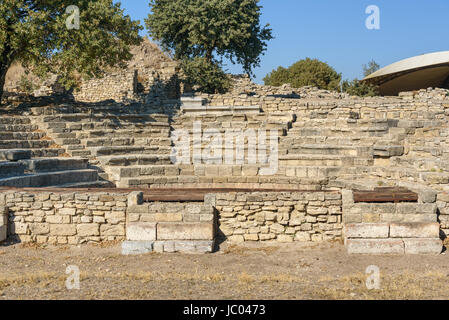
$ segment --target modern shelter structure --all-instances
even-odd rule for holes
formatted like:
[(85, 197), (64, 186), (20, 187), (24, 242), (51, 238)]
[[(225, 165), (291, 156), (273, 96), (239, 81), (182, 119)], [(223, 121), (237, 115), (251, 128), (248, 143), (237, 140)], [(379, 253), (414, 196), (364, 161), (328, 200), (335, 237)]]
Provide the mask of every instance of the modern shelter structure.
[(386, 96), (396, 95), (400, 92), (417, 90), (431, 87), (436, 88), (449, 88), (449, 51), (444, 51), (421, 55), (396, 62), (381, 69), (364, 78), (362, 81), (379, 86), (380, 94)]

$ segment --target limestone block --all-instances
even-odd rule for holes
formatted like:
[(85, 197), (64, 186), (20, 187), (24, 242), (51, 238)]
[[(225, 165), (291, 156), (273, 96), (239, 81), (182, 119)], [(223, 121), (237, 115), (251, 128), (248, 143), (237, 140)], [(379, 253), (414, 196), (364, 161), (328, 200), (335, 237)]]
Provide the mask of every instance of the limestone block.
[(422, 238), (416, 239), (403, 239), (405, 246), (405, 254), (433, 254), (437, 255), (441, 253), (443, 248), (442, 241), (438, 238)]
[(0, 242), (5, 241), (7, 238), (7, 225), (4, 225), (0, 226)]
[(347, 249), (349, 254), (404, 254), (404, 242), (400, 239), (347, 239), (346, 242)]
[(121, 236), (125, 236), (125, 226), (120, 224), (121, 225), (112, 225), (104, 224), (100, 226), (100, 235), (103, 236), (116, 236), (114, 237)]
[(53, 236), (73, 236), (77, 234), (76, 225), (74, 224), (50, 224), (50, 234)]
[(154, 243), (153, 241), (124, 241), (122, 244), (122, 255), (139, 255), (149, 253), (153, 251), (153, 247)]
[(180, 213), (157, 213), (153, 216), (155, 216), (155, 222), (182, 222), (183, 220), (183, 215)]
[(133, 241), (152, 241), (156, 240), (156, 229), (157, 223), (143, 222), (129, 222), (126, 227), (126, 239)]
[(440, 231), (440, 227), (439, 223), (392, 223), (390, 226), (390, 237), (395, 238), (438, 238)]
[(215, 237), (215, 231), (213, 223), (159, 223), (157, 226), (157, 240), (213, 240)]
[(388, 238), (389, 234), (389, 223), (362, 223), (360, 224), (345, 224), (345, 237), (348, 238)]
[(92, 236), (99, 236), (100, 234), (100, 225), (95, 223), (89, 223), (85, 224), (81, 224), (77, 225), (77, 235), (81, 237)]
[(128, 205), (129, 207), (134, 206), (138, 206), (143, 204), (143, 192), (133, 192), (129, 194), (128, 199)]

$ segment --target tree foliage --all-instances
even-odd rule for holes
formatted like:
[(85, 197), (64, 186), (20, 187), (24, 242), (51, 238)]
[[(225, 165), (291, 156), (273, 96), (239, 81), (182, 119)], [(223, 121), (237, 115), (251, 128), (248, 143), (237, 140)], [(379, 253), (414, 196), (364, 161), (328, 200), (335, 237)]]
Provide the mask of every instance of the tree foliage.
[[(137, 21), (132, 21), (130, 17), (125, 15), (119, 3), (115, 4), (110, 0), (2, 0), (0, 4), (0, 97), (2, 93), (6, 73), (13, 61), (19, 61), (26, 67), (30, 68), (36, 75), (45, 76), (49, 71), (60, 75), (60, 81), (67, 87), (74, 85), (74, 78), (76, 73), (80, 74), (85, 77), (101, 76), (104, 69), (108, 67), (122, 66), (125, 61), (131, 59), (130, 46), (139, 44), (141, 40), (138, 32), (142, 28)], [(71, 5), (76, 5), (80, 11), (80, 26), (79, 30), (67, 28), (66, 22), (70, 15), (65, 9)]]
[(375, 62), (377, 61), (372, 60), (366, 65), (362, 65), (364, 77), (366, 77), (380, 69), (380, 65)]
[[(235, 63), (241, 64), (246, 73), (252, 76), (252, 70), (260, 64), (260, 57), (266, 49), (267, 43), (272, 37), (272, 32), (268, 25), (262, 27), (260, 23), (261, 8), (258, 4), (259, 0), (150, 0), (152, 12), (145, 21), (150, 35), (154, 40), (158, 41), (163, 49), (172, 53), (175, 59), (182, 60), (190, 60), (191, 65), (200, 64), (205, 68), (205, 63), (211, 64), (208, 68), (212, 70), (221, 65), (223, 57)], [(214, 78), (212, 82), (220, 80)], [(195, 59), (199, 57), (205, 60)]]
[(367, 96), (371, 97), (379, 95), (379, 91), (378, 86), (376, 86), (363, 82), (362, 82), (356, 78), (357, 79), (351, 80), (353, 81), (345, 80), (343, 83), (342, 87), (343, 91), (351, 95), (356, 96), (367, 97)]
[[(343, 81), (342, 87), (343, 91), (351, 95), (365, 97), (370, 96), (370, 97), (379, 95), (379, 87), (365, 82), (360, 81), (360, 80), (356, 78), (351, 81), (347, 80)], [(367, 64), (362, 66), (364, 76), (366, 77), (380, 69), (380, 66), (373, 59)]]
[(341, 74), (337, 73), (333, 68), (326, 63), (315, 59), (306, 58), (297, 62), (288, 68), (280, 67), (276, 70), (274, 70), (263, 79), (266, 85), (279, 86), (288, 83), (293, 87), (297, 88), (305, 86), (314, 86), (322, 89), (335, 90), (339, 90), (341, 78)]
[(231, 82), (229, 78), (221, 68), (220, 66), (214, 63), (209, 63), (204, 57), (194, 57), (196, 58), (182, 60), (182, 69), (186, 75), (186, 79), (188, 83), (195, 84), (196, 88), (195, 89), (201, 92), (214, 94), (215, 93), (225, 93), (231, 88)]

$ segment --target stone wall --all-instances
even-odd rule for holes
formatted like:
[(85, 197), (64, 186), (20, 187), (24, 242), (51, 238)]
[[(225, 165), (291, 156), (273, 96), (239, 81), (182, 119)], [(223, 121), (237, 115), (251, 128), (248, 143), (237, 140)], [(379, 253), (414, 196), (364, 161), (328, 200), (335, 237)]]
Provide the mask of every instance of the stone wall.
[(440, 254), (443, 246), (440, 237), (440, 224), (438, 220), (437, 204), (435, 202), (435, 197), (425, 197), (422, 193), (418, 195), (418, 202), (382, 203), (376, 203), (354, 202), (353, 191), (349, 190), (343, 190), (343, 215), (345, 244), (349, 254)]
[(113, 100), (121, 102), (127, 99), (135, 99), (137, 94), (137, 71), (122, 71), (110, 74), (100, 79), (94, 79), (82, 81), (78, 89), (76, 89), (73, 93), (75, 100), (85, 102), (95, 102), (109, 100)]
[(340, 192), (255, 192), (253, 193), (237, 193), (215, 194), (215, 207), (219, 213), (220, 231), (230, 240), (235, 242), (254, 241), (275, 241), (282, 242), (305, 241), (312, 241), (316, 242), (330, 240), (340, 239), (342, 235), (342, 213), (341, 208), (342, 204)]
[(120, 240), (125, 239), (125, 221), (127, 205), (127, 194), (113, 193), (94, 193), (72, 192), (57, 193), (53, 192), (25, 192), (10, 191), (0, 193), (0, 208), (7, 207), (9, 212), (8, 217), (9, 234), (11, 238), (23, 242), (31, 242), (57, 244), (78, 244), (88, 242), (94, 242)]
[(161, 252), (209, 253), (214, 250), (215, 240), (217, 232), (217, 216), (213, 207), (213, 203), (206, 197), (205, 202), (143, 202), (143, 193), (135, 192), (129, 195), (128, 215), (126, 225), (127, 233), (126, 231), (127, 240), (122, 245), (122, 254), (141, 254), (154, 251)]
[(0, 242), (4, 241), (7, 237), (8, 219), (8, 210), (6, 206), (0, 204)]

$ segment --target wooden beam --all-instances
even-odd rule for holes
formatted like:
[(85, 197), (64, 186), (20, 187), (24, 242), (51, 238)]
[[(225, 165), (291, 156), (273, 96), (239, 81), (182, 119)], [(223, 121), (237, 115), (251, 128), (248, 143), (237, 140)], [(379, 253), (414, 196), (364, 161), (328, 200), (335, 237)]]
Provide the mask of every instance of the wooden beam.
[(363, 202), (383, 203), (390, 202), (396, 203), (401, 202), (418, 202), (418, 194), (404, 188), (377, 188), (372, 191), (367, 191), (353, 190), (354, 202), (358, 203)]

